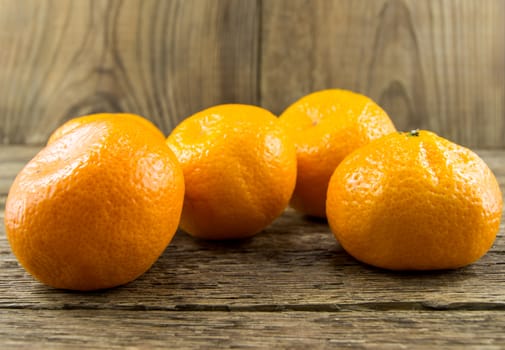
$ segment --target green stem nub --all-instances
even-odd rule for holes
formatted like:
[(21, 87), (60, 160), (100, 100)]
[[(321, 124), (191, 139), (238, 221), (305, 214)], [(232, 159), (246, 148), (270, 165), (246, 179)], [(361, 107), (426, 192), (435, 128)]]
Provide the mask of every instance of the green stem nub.
[(414, 130), (410, 130), (407, 134), (408, 137), (415, 137), (419, 136), (420, 132), (419, 133), (419, 129), (412, 129)]

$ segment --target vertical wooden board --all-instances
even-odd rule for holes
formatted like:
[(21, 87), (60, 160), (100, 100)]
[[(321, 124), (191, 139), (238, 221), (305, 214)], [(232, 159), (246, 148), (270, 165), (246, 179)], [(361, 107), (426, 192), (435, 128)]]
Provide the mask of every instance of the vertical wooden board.
[(380, 103), (389, 113), (399, 129), (427, 128), (467, 146), (492, 148), (505, 146), (505, 39), (505, 2), (498, 0), (433, 0), (427, 1), (405, 0), (316, 0), (312, 1), (294, 0), (264, 0), (262, 7), (261, 87), (261, 104), (277, 113), (303, 95), (316, 90), (335, 87), (346, 88), (367, 94)]
[(24, 143), (35, 144), (44, 143), (50, 133), (60, 124), (71, 117), (99, 111), (138, 113), (152, 120), (167, 134), (182, 118), (210, 105), (227, 102), (257, 103), (257, 72), (259, 11), (257, 1), (209, 0), (123, 0), (99, 0), (65, 1), (61, 0), (21, 1), (0, 0), (0, 82), (0, 143)]
[(128, 6), (117, 6), (110, 22), (115, 24), (110, 26), (107, 35), (111, 50), (110, 61), (105, 66), (115, 67), (114, 72), (121, 72), (117, 76), (109, 75), (103, 81), (105, 91), (111, 91), (118, 85), (125, 90), (123, 101), (124, 110), (143, 111), (167, 132), (182, 119), (199, 110), (215, 104), (231, 102), (257, 103), (257, 72), (259, 13), (256, 1), (236, 1), (189, 0), (168, 1), (127, 1)]
[(91, 3), (87, 1), (71, 2), (60, 2), (43, 0), (34, 2), (27, 0), (16, 1), (2, 0), (0, 4), (0, 82), (0, 142), (5, 143), (43, 142), (51, 130), (67, 116), (68, 112), (79, 106), (83, 113), (89, 110), (83, 106), (95, 103), (97, 109), (107, 109), (99, 99), (92, 99), (97, 80), (97, 75), (93, 68), (99, 64), (104, 51), (102, 34), (104, 24), (99, 15), (105, 9), (97, 3), (93, 12)]

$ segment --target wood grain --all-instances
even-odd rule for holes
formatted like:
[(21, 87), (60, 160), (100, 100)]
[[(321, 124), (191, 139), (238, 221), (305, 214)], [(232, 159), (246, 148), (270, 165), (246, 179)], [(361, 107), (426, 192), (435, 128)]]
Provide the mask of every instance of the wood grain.
[(369, 95), (383, 106), (391, 116), (399, 129), (427, 128), (455, 141), (471, 147), (498, 148), (505, 146), (505, 2), (498, 0), (443, 0), (418, 1), (414, 0), (339, 0), (335, 1), (319, 0), (265, 0), (262, 7), (261, 58), (261, 104), (278, 113), (301, 96), (315, 90), (337, 87), (350, 89)]
[(233, 102), (260, 104), (278, 113), (302, 95), (323, 88), (342, 87), (368, 94), (384, 106), (400, 129), (427, 128), (464, 145), (482, 148), (505, 148), (505, 3), (501, 0), (426, 0), (313, 0), (170, 0), (96, 0), (66, 1), (60, 0), (20, 1), (0, 0), (0, 80), (5, 83), (0, 85), (0, 144), (42, 144), (56, 127), (71, 117), (99, 111), (128, 111), (146, 116), (167, 133), (181, 120), (196, 111), (214, 104)]
[[(502, 328), (505, 321), (505, 263), (505, 224), (501, 226), (499, 235), (491, 251), (477, 263), (459, 270), (421, 273), (392, 273), (360, 264), (346, 254), (333, 237), (325, 221), (312, 221), (289, 210), (262, 233), (251, 239), (237, 242), (212, 242), (195, 239), (179, 231), (172, 243), (152, 268), (137, 280), (123, 287), (90, 293), (68, 292), (49, 288), (37, 282), (22, 269), (11, 252), (5, 234), (5, 227), (0, 224), (0, 348), (123, 348), (201, 348), (232, 347), (275, 348), (333, 347), (376, 348), (400, 348), (406, 346), (459, 348), (463, 345), (493, 349), (502, 348), (505, 344)], [(10, 184), (17, 173), (40, 148), (25, 146), (0, 146), (0, 199), (4, 201)], [(495, 173), (505, 194), (505, 151), (478, 151)], [(3, 203), (0, 210), (0, 221), (3, 217)]]
[[(252, 239), (236, 242), (212, 242), (194, 239), (182, 232), (178, 233), (164, 254), (148, 273), (134, 282), (117, 289), (89, 294), (83, 293), (69, 293), (48, 288), (35, 281), (20, 268), (8, 245), (2, 224), (0, 231), (0, 289), (2, 293), (0, 308), (47, 308), (52, 309), (81, 308), (187, 310), (311, 310), (358, 309), (362, 310), (435, 309), (482, 310), (493, 309), (505, 310), (504, 278), (505, 230), (503, 222), (494, 246), (484, 258), (469, 267), (454, 271), (422, 273), (390, 273), (357, 263), (340, 248), (325, 222), (308, 220), (292, 211), (288, 211), (262, 233)], [(11, 175), (10, 182), (16, 172), (37, 149), (32, 147), (4, 147), (0, 157), (0, 173)], [(504, 151), (482, 151), (481, 155), (493, 169), (505, 193), (505, 176)], [(7, 193), (4, 187), (0, 192)]]
[(198, 241), (179, 231), (163, 255), (147, 273), (135, 281), (120, 288), (92, 293), (70, 293), (45, 287), (36, 281), (21, 268), (10, 251), (3, 229), (0, 233), (0, 309), (98, 309), (188, 311), (273, 311), (398, 310), (505, 310), (505, 296), (503, 292), (505, 281), (505, 267), (503, 263), (505, 248), (503, 227), (495, 245), (487, 255), (475, 264), (461, 270), (423, 273), (391, 273), (357, 263), (340, 248), (326, 224), (309, 222), (289, 211), (267, 230), (253, 239), (243, 242), (212, 242)]
[(368, 312), (325, 312), (321, 313), (293, 312), (243, 312), (239, 313), (221, 312), (173, 312), (151, 311), (69, 310), (64, 312), (49, 310), (36, 311), (24, 310), (0, 310), (0, 344), (5, 348), (29, 348), (35, 344), (37, 348), (91, 348), (96, 349), (127, 348), (194, 348), (198, 349), (219, 348), (259, 348), (263, 349), (346, 348), (372, 349), (423, 348), (446, 348), (459, 349), (465, 347), (488, 349), (500, 349), (505, 343), (505, 337), (502, 326), (505, 322), (505, 314), (494, 312), (420, 312), (416, 311)]
[[(375, 0), (207, 0), (146, 0), (18, 1), (0, 0), (0, 143), (14, 145), (0, 147), (0, 220), (10, 184), (19, 170), (40, 148), (14, 144), (42, 144), (55, 127), (73, 116), (100, 111), (126, 111), (142, 114), (155, 122), (166, 133), (187, 115), (213, 104), (232, 102), (261, 104), (277, 113), (300, 96), (317, 89), (339, 86), (369, 94), (386, 108), (400, 129), (423, 127), (471, 147), (505, 148), (505, 2), (498, 0)], [(289, 210), (256, 238), (238, 242), (210, 242), (193, 239), (181, 231), (150, 271), (125, 287), (91, 293), (76, 293), (52, 289), (39, 284), (21, 268), (9, 248), (4, 226), (0, 224), (0, 348), (207, 348), (230, 347), (253, 348), (394, 348), (415, 347), (504, 349), (503, 325), (505, 321), (505, 228), (503, 220), (495, 245), (484, 258), (463, 270), (420, 273), (391, 273), (357, 263), (340, 248), (325, 222), (308, 220)], [(505, 194), (505, 151), (479, 151), (496, 175)]]
[(138, 113), (150, 119), (167, 134), (182, 118), (211, 105), (228, 102), (257, 103), (257, 85), (258, 29), (259, 8), (256, 1), (154, 0), (102, 0), (65, 1), (61, 0), (21, 1), (0, 0), (0, 7), (0, 93), (0, 144), (42, 144), (56, 127), (71, 117), (101, 111)]

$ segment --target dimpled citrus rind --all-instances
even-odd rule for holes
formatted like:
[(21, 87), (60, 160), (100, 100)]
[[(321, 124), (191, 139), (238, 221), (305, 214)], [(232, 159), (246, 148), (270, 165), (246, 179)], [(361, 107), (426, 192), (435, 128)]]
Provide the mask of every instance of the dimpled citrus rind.
[(502, 210), (502, 196), (496, 178), (484, 162), (473, 152), (426, 131), (420, 131), (416, 137), (408, 133), (395, 133), (384, 137), (354, 152), (345, 159), (334, 172), (329, 185), (327, 199), (327, 215), (329, 224), (336, 238), (347, 252), (358, 260), (371, 265), (392, 270), (418, 270), (451, 269), (465, 266), (478, 260), (490, 249), (498, 232)]
[(183, 174), (175, 157), (162, 139), (153, 137), (152, 133), (126, 119), (106, 118), (84, 124), (56, 139), (36, 155), (17, 176), (10, 190), (5, 209), (5, 223), (8, 240), (15, 255), (23, 267), (38, 280), (52, 287), (76, 290), (92, 290), (114, 287), (132, 281), (149, 269), (170, 242), (178, 226), (184, 194)]
[(348, 154), (372, 141), (396, 130), (391, 120), (385, 111), (368, 97), (350, 91), (338, 89), (329, 89), (315, 92), (301, 98), (286, 109), (278, 119), (292, 135), (297, 149), (297, 159), (298, 163), (296, 187), (291, 202), (291, 206), (305, 214), (318, 217), (326, 217), (325, 205), (328, 183), (333, 172), (338, 165)]
[(296, 180), (296, 155), (294, 146), (289, 136), (279, 124), (275, 116), (263, 108), (248, 105), (230, 104), (217, 106), (204, 110), (188, 118), (176, 127), (167, 140), (168, 145), (172, 148), (183, 168), (186, 185), (186, 192), (181, 223), (181, 228), (191, 235), (206, 239), (232, 239), (249, 237), (262, 230), (281, 214), (289, 202)]

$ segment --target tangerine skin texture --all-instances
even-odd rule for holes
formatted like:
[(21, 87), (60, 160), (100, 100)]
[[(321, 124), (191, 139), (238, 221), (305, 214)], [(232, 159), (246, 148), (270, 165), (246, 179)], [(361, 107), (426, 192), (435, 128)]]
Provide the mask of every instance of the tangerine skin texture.
[(186, 185), (186, 191), (180, 227), (193, 236), (207, 239), (232, 239), (249, 237), (261, 231), (280, 215), (288, 204), (296, 182), (296, 153), (293, 143), (274, 115), (262, 108), (248, 105), (228, 104), (213, 107), (199, 112), (185, 120), (175, 128), (167, 140), (182, 166)]
[(56, 288), (86, 291), (114, 287), (132, 281), (149, 269), (170, 242), (178, 226), (184, 193), (183, 174), (174, 155), (166, 145), (164, 139), (154, 137), (151, 131), (125, 118), (98, 118), (94, 121), (89, 121), (58, 137), (37, 154), (17, 176), (10, 190), (5, 209), (5, 223), (8, 239), (14, 253), (23, 267), (39, 281)]
[(325, 217), (326, 192), (330, 178), (338, 164), (351, 152), (386, 134), (396, 131), (395, 127), (387, 114), (376, 103), (366, 96), (345, 90), (331, 89), (312, 93), (298, 100), (285, 110), (279, 118), (282, 124), (292, 133), (297, 150), (298, 161), (297, 180), (296, 187), (291, 202), (292, 207), (305, 214), (318, 217)]
[(330, 226), (337, 239), (348, 253), (362, 262), (379, 267), (394, 270), (418, 270), (451, 269), (462, 267), (479, 259), (490, 249), (498, 232), (503, 205), (501, 192), (496, 179), (486, 164), (474, 153), (468, 149), (450, 142), (428, 131), (419, 131), (419, 136), (413, 136), (409, 133), (395, 133), (384, 137), (352, 153), (336, 169), (329, 184), (327, 203), (327, 215)]

